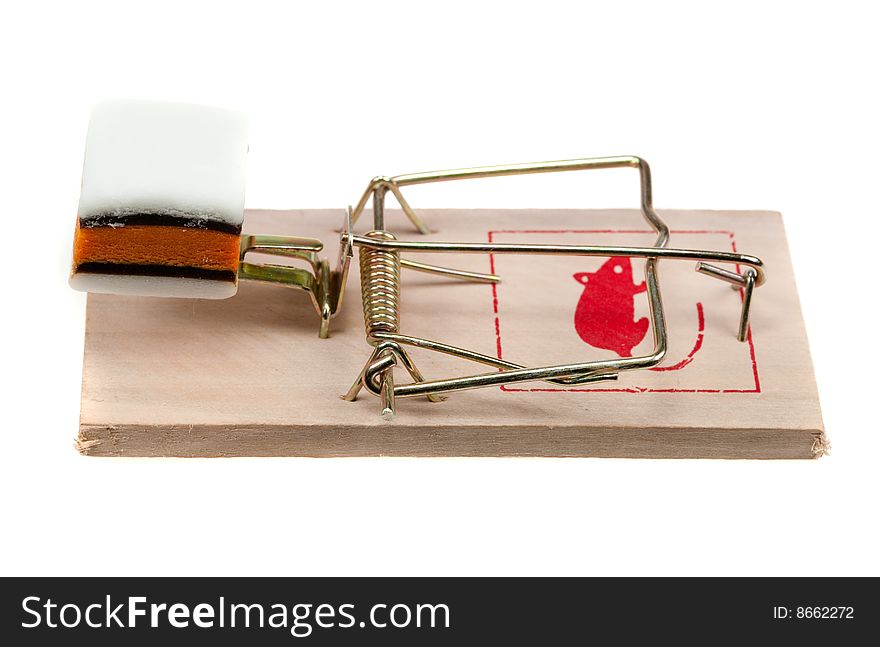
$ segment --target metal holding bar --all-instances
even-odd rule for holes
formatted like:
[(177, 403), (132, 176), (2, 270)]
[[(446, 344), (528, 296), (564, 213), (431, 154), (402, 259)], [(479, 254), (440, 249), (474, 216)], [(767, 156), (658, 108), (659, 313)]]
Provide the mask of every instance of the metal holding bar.
[[(696, 261), (709, 260), (719, 262), (746, 265), (754, 271), (756, 276), (756, 285), (760, 286), (765, 282), (766, 278), (761, 259), (745, 254), (699, 250), (651, 247), (554, 245), (542, 244), (472, 243), (457, 243), (426, 241), (384, 241), (368, 240), (360, 236), (352, 236), (353, 243), (357, 246), (366, 246), (400, 252), (449, 253), (532, 254), (554, 254), (584, 256), (623, 256), (643, 258), (671, 259)], [(704, 264), (697, 269), (702, 273), (727, 280), (727, 275), (740, 276), (735, 273)], [(744, 286), (744, 277), (741, 283), (734, 281), (737, 285)]]

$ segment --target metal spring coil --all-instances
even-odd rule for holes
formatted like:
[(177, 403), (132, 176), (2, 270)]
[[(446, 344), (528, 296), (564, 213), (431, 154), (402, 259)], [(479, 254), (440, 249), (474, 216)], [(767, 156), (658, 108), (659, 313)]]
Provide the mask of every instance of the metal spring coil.
[[(368, 340), (375, 341), (373, 333), (380, 332), (399, 333), (400, 318), (399, 313), (400, 287), (400, 253), (361, 246), (359, 254), (360, 277), (365, 327)], [(372, 231), (365, 234), (366, 237), (385, 240), (396, 240), (394, 235), (386, 231)]]

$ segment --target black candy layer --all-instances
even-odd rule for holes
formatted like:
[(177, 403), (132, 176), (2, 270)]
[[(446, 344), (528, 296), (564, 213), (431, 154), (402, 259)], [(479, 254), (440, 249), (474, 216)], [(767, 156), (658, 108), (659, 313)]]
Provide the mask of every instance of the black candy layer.
[(166, 213), (149, 212), (119, 213), (96, 214), (85, 217), (80, 217), (80, 227), (87, 228), (106, 226), (122, 226), (131, 225), (154, 226), (173, 226), (204, 229), (239, 235), (241, 231), (241, 226), (204, 218), (197, 215), (174, 215)]
[(75, 273), (85, 273), (119, 275), (147, 276), (202, 279), (235, 282), (237, 273), (227, 270), (218, 270), (199, 268), (187, 266), (152, 265), (117, 263), (88, 262), (77, 265), (75, 269)]

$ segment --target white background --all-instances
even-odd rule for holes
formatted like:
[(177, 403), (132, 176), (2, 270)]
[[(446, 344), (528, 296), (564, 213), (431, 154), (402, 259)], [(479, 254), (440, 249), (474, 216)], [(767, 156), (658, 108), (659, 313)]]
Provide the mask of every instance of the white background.
[[(174, 2), (4, 2), (0, 22), (0, 188), (6, 225), (2, 311), (2, 447), (0, 451), (0, 574), (734, 574), (738, 575), (879, 574), (878, 537), (877, 310), (878, 175), (877, 20), (867, 3), (750, 2), (720, 3), (396, 2), (369, 3)], [(633, 153), (651, 161), (659, 208), (776, 209), (784, 214), (833, 454), (819, 461), (769, 462), (506, 459), (273, 459), (201, 460), (87, 459), (75, 453), (85, 297), (65, 285), (90, 105), (106, 96), (169, 99), (238, 107), (251, 114), (248, 205), (254, 207), (342, 207), (356, 198), (372, 175), (471, 165)], [(548, 177), (419, 194), (423, 206), (635, 206), (633, 176), (610, 171), (599, 180), (564, 181)]]

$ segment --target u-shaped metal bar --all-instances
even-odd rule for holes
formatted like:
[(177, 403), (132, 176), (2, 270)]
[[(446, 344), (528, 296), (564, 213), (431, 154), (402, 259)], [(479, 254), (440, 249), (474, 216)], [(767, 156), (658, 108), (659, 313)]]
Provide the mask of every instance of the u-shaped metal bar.
[[(412, 185), (446, 181), (553, 172), (631, 167), (638, 170), (640, 181), (640, 209), (645, 220), (658, 235), (653, 247), (403, 241), (354, 235), (349, 230), (345, 233), (352, 246), (389, 252), (521, 254), (545, 254), (591, 256), (623, 256), (645, 258), (645, 279), (654, 344), (653, 351), (643, 356), (530, 368), (457, 347), (393, 332), (383, 332), (374, 336), (374, 342), (409, 345), (444, 353), (500, 368), (500, 371), (456, 378), (415, 382), (411, 384), (393, 385), (393, 397), (429, 396), (452, 391), (539, 380), (569, 383), (580, 383), (615, 378), (620, 371), (650, 368), (660, 363), (667, 352), (667, 331), (657, 272), (659, 258), (698, 261), (697, 269), (703, 273), (740, 284), (749, 294), (744, 298), (739, 337), (744, 340), (743, 328), (747, 329), (752, 287), (760, 286), (766, 279), (762, 261), (756, 257), (737, 253), (667, 248), (669, 229), (653, 209), (650, 167), (642, 158), (628, 156), (582, 159), (461, 169), (374, 178), (351, 213), (350, 223), (355, 223), (372, 196), (373, 202), (374, 231), (384, 231), (384, 198), (389, 191), (396, 197), (402, 209), (419, 230), (426, 234), (429, 230), (403, 197), (401, 187)], [(362, 385), (377, 395), (381, 393), (387, 398), (388, 383), (380, 378), (397, 363), (392, 353), (385, 353), (370, 360), (362, 373)], [(715, 267), (708, 262), (743, 265), (749, 268), (742, 274)], [(444, 273), (446, 269), (434, 267), (435, 271)]]

